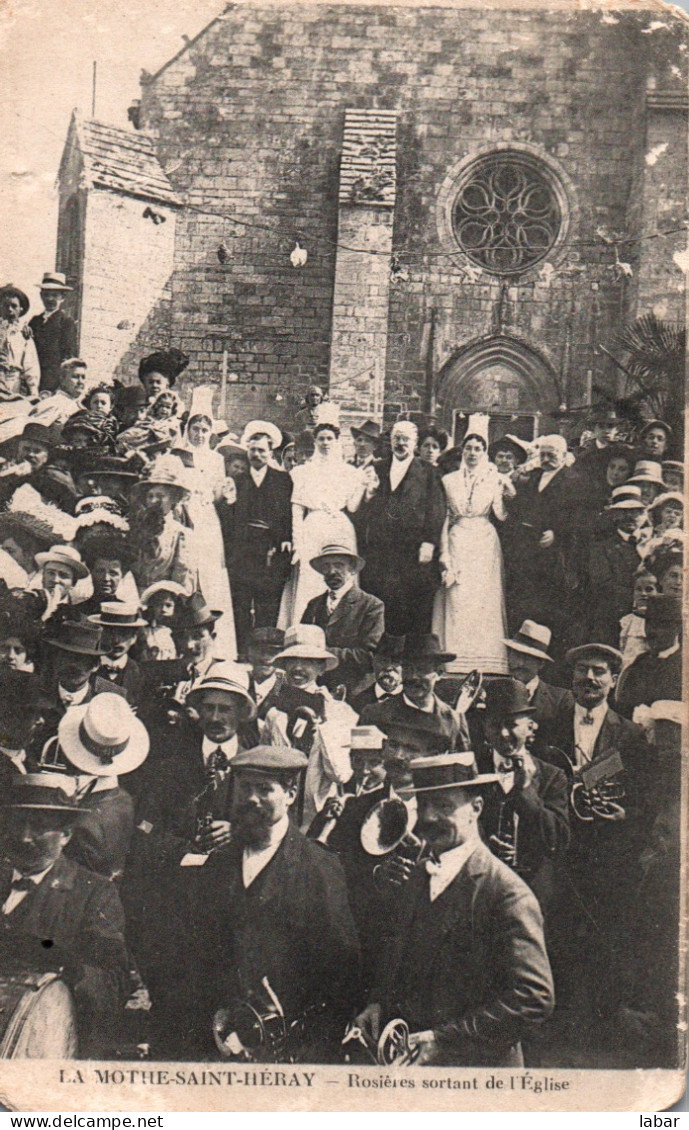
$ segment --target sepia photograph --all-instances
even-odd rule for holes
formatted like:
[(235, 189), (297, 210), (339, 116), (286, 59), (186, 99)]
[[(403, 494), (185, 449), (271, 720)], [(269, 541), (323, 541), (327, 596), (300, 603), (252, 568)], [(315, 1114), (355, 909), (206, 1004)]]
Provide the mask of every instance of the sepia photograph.
[(0, 1100), (12, 1110), (399, 1110), (664, 1110), (684, 1094), (686, 1063), (683, 706), (685, 368), (689, 213), (689, 14), (654, 0), (418, 0), (247, 0), (102, 6), (87, 0), (46, 7), (22, 0), (0, 12), (2, 102), (0, 285)]

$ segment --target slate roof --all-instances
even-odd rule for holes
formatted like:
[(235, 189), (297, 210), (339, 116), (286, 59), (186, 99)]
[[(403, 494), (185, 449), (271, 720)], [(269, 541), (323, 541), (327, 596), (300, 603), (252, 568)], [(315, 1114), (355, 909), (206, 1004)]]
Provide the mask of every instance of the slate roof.
[(78, 145), (84, 161), (86, 177), (92, 185), (139, 198), (175, 206), (182, 206), (182, 201), (174, 191), (157, 157), (152, 139), (145, 134), (91, 120), (77, 121)]

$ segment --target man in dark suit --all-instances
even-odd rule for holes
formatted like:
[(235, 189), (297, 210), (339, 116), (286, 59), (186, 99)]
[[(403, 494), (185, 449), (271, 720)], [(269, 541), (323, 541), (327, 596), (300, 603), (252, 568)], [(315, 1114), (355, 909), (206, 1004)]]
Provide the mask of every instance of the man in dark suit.
[(368, 686), (352, 698), (351, 703), (354, 710), (360, 715), (365, 707), (374, 705), (386, 699), (403, 693), (402, 674), (402, 657), (404, 649), (405, 637), (391, 635), (385, 631), (373, 653), (372, 660), (373, 672)]
[(120, 601), (106, 601), (101, 604), (99, 614), (88, 617), (89, 621), (103, 630), (101, 663), (94, 680), (94, 689), (98, 692), (118, 688), (134, 708), (138, 707), (142, 688), (142, 677), (138, 663), (130, 657), (129, 652), (136, 642), (139, 629), (148, 623), (139, 615), (138, 606)]
[[(307, 760), (299, 750), (261, 746), (238, 754), (233, 768), (232, 841), (227, 848), (213, 855), (197, 882), (190, 921), (195, 929), (189, 976), (194, 992), (198, 1023), (194, 1035), (201, 1047), (210, 1043), (213, 1014), (216, 1039), (223, 1043), (234, 1030), (232, 1002), (260, 991), (265, 978), (282, 1005), (288, 1023), (307, 1016), (306, 1029), (295, 1050), (310, 1046), (309, 1063), (337, 1057), (343, 1028), (357, 990), (358, 945), (347, 897), (344, 873), (335, 856), (297, 831), (289, 818)], [(281, 1056), (286, 1062), (290, 1049), (284, 1048)]]
[(380, 598), (384, 603), (387, 630), (397, 635), (430, 631), (434, 594), (440, 583), (438, 556), (440, 537), (445, 516), (445, 496), (439, 478), (433, 468), (414, 456), (418, 435), (416, 425), (407, 421), (397, 421), (391, 432), (391, 455), (376, 468), (379, 484), (372, 496), (363, 502), (354, 518), (360, 549), (367, 562), (361, 579), (364, 590)]
[(526, 617), (548, 625), (558, 639), (562, 637), (572, 610), (575, 593), (571, 581), (576, 572), (576, 546), (581, 506), (581, 483), (575, 468), (566, 467), (567, 444), (563, 436), (542, 436), (539, 448), (540, 467), (518, 481), (516, 496), (510, 503), (508, 516), (501, 533), (506, 570), (507, 606), (510, 611), (510, 628), (512, 632)]
[(437, 861), (416, 867), (397, 899), (398, 915), (393, 940), (382, 957), (371, 1002), (356, 1021), (375, 1042), (384, 1023), (397, 1016), (409, 1023), (411, 1054), (416, 1065), (507, 1066), (524, 1064), (519, 1041), (553, 1012), (553, 981), (544, 942), (542, 916), (536, 899), (525, 883), (482, 844), (479, 829), (483, 788), (494, 785), (496, 774), (479, 776), (471, 752), (416, 759), (411, 764), (419, 815), (415, 830), (432, 847)]
[(62, 308), (65, 298), (73, 289), (67, 285), (65, 275), (58, 272), (45, 272), (40, 288), (40, 296), (45, 310), (30, 319), (29, 326), (32, 332), (41, 369), (40, 392), (54, 392), (60, 384), (60, 366), (62, 362), (78, 355), (76, 326), (73, 320)]
[(640, 498), (620, 498), (606, 508), (613, 526), (592, 541), (589, 552), (588, 569), (591, 597), (591, 629), (593, 638), (616, 648), (620, 640), (620, 619), (632, 611), (634, 578), (641, 561), (636, 534), (645, 512)]
[(277, 623), (281, 593), (289, 571), (292, 539), (292, 520), (291, 503), (292, 481), (289, 475), (270, 465), (273, 449), (280, 444), (280, 432), (272, 423), (255, 420), (245, 431), (243, 438), (248, 450), (249, 472), (236, 483), (236, 501), (232, 503), (220, 501), (218, 508), (224, 539), (226, 560), (231, 582), (236, 634), (239, 651), (243, 654), (247, 638), (252, 627), (274, 627)]
[(406, 637), (402, 659), (403, 692), (364, 708), (360, 719), (363, 724), (376, 725), (385, 733), (392, 724), (416, 726), (422, 721), (447, 739), (447, 749), (469, 749), (469, 732), (464, 716), (458, 714), (435, 693), (435, 687), (446, 663), (455, 658), (454, 654), (442, 652), (437, 636)]
[(384, 606), (381, 600), (362, 591), (357, 585), (357, 575), (365, 563), (357, 554), (355, 544), (324, 544), (319, 554), (310, 561), (312, 568), (322, 574), (328, 587), (326, 592), (310, 600), (302, 616), (302, 623), (319, 625), (325, 633), (327, 647), (339, 660), (337, 671), (324, 675), (323, 682), (331, 690), (341, 682), (346, 687), (348, 700), (362, 688), (366, 678), (372, 671), (372, 654), (384, 631)]
[(543, 914), (546, 919), (557, 892), (556, 866), (569, 845), (569, 791), (567, 777), (563, 770), (534, 756), (527, 747), (533, 731), (534, 706), (530, 703), (525, 685), (512, 678), (494, 678), (486, 688), (485, 749), (476, 756), (480, 771), (499, 773), (499, 786), (486, 792), (481, 824), (493, 852), (519, 874), (535, 893)]
[(73, 992), (76, 1006), (81, 1056), (96, 1055), (111, 1033), (128, 990), (128, 958), (124, 935), (124, 916), (115, 885), (64, 857), (63, 851), (70, 839), (72, 826), (80, 811), (63, 789), (66, 779), (62, 775), (48, 773), (21, 775), (1, 803), (0, 822), (4, 857), (0, 863), (0, 899), (2, 903), (0, 939), (0, 968), (3, 973), (20, 970), (60, 970)]
[(102, 629), (94, 624), (66, 620), (49, 629), (49, 635), (45, 642), (47, 663), (40, 698), (41, 716), (27, 753), (31, 763), (36, 765), (46, 742), (56, 736), (59, 723), (66, 712), (73, 706), (82, 705), (90, 701), (94, 694), (93, 679), (100, 664), (102, 653)]
[(530, 705), (533, 709), (533, 718), (539, 727), (543, 727), (552, 721), (558, 709), (570, 693), (566, 689), (549, 684), (540, 677), (540, 673), (548, 663), (552, 666), (552, 660), (548, 652), (552, 636), (550, 629), (527, 618), (513, 637), (505, 640), (510, 676), (526, 685)]
[(658, 700), (682, 701), (682, 657), (681, 644), (682, 612), (680, 600), (668, 595), (651, 595), (648, 600), (645, 616), (645, 630), (649, 651), (638, 656), (624, 672), (617, 690), (616, 704), (620, 714), (627, 718), (631, 718), (636, 707), (642, 705), (650, 706)]

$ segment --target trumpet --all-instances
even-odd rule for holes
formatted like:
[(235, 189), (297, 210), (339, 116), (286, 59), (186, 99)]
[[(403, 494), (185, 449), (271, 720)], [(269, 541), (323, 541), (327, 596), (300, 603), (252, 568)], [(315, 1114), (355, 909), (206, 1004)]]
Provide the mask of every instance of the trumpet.
[[(409, 862), (413, 868), (426, 859), (435, 859), (434, 853), (426, 841), (415, 835), (409, 828), (409, 814), (403, 801), (395, 797), (391, 797), (376, 804), (362, 823), (360, 837), (361, 845), (367, 853), (373, 856), (387, 856)], [(375, 867), (373, 872), (374, 878), (380, 877), (381, 863)], [(398, 885), (407, 879), (396, 880), (389, 877), (388, 881)]]
[(361, 782), (357, 783), (354, 793), (345, 793), (339, 789), (337, 796), (326, 800), (326, 807), (329, 800), (335, 801), (341, 806), (338, 814), (330, 816), (326, 818), (322, 828), (315, 838), (316, 842), (326, 845), (331, 835), (342, 816), (345, 807), (349, 800), (357, 798), (364, 794), (367, 790), (366, 786), (370, 779), (370, 775), (365, 775)]
[(518, 834), (519, 816), (511, 803), (503, 800), (500, 805), (497, 828), (495, 836), (491, 838), (491, 847), (494, 854), (515, 871), (518, 867)]

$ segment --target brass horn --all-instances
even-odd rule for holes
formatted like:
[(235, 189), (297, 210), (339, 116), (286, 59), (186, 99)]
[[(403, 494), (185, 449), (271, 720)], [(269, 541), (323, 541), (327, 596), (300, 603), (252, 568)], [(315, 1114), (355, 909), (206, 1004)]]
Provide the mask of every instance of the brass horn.
[[(381, 801), (375, 805), (362, 823), (360, 838), (361, 845), (368, 854), (374, 856), (388, 856), (392, 857), (394, 853), (414, 866), (428, 858), (433, 858), (433, 852), (426, 841), (415, 835), (409, 828), (409, 816), (406, 806), (400, 798), (391, 797)], [(377, 867), (374, 871), (375, 878)]]
[(455, 706), (455, 710), (459, 713), (464, 714), (476, 703), (481, 694), (483, 686), (483, 676), (479, 670), (475, 669), (463, 678), (459, 684)]

